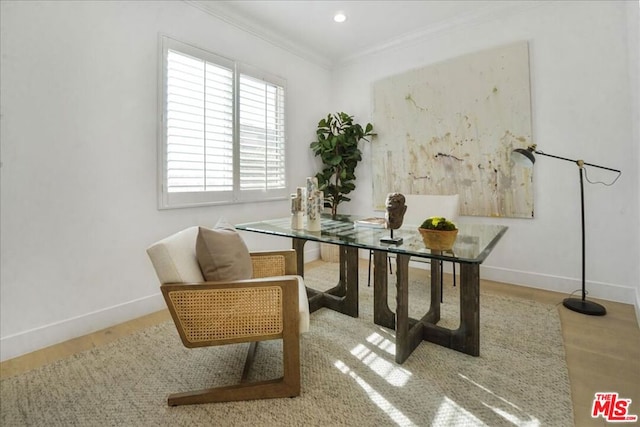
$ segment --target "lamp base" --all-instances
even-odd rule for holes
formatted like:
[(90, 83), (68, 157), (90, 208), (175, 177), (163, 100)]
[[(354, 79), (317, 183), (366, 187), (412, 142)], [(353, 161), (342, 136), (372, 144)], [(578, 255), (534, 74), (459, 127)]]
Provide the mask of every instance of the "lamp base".
[(577, 298), (567, 298), (563, 300), (563, 305), (570, 310), (578, 312), (584, 314), (598, 316), (602, 316), (606, 314), (606, 308), (599, 304), (592, 301), (584, 300)]

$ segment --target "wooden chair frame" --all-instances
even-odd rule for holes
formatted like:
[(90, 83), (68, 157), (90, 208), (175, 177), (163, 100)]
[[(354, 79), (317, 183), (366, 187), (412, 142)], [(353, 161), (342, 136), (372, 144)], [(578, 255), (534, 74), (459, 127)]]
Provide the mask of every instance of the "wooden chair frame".
[[(301, 390), (299, 327), (299, 300), (298, 279), (294, 277), (270, 277), (296, 274), (295, 250), (255, 252), (251, 254), (255, 278), (229, 282), (173, 283), (160, 285), (162, 292), (183, 344), (189, 348), (250, 342), (242, 377), (239, 384), (172, 394), (168, 397), (168, 406), (270, 398), (293, 397), (299, 395)], [(258, 341), (283, 339), (283, 376), (275, 379), (253, 382), (246, 381), (254, 357)], [(255, 331), (244, 327), (225, 329), (227, 324), (234, 325), (234, 316), (241, 316), (249, 312), (257, 327)], [(203, 301), (214, 300), (219, 297), (228, 298), (234, 301), (234, 307), (220, 310), (220, 304), (205, 305)], [(225, 322), (211, 331), (211, 322), (206, 320), (224, 316)], [(235, 323), (246, 325), (246, 317)], [(267, 326), (264, 330), (261, 326), (263, 318)], [(253, 292), (261, 298), (250, 298)], [(205, 320), (199, 322), (193, 318)]]

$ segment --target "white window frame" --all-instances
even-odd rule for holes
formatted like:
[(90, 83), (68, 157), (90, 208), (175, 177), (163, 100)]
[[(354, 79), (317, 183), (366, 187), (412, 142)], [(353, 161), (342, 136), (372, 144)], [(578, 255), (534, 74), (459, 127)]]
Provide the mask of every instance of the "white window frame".
[[(239, 203), (278, 200), (284, 200), (288, 198), (289, 152), (286, 122), (286, 80), (252, 67), (215, 54), (194, 46), (176, 40), (164, 35), (160, 35), (160, 71), (158, 97), (159, 123), (158, 154), (158, 209), (168, 209)], [(229, 191), (211, 191), (169, 192), (167, 188), (168, 178), (167, 91), (167, 57), (170, 49), (233, 70), (233, 189)], [(285, 121), (284, 130), (284, 180), (282, 188), (255, 190), (240, 190), (240, 134), (239, 103), (240, 87), (239, 81), (241, 75), (281, 87), (284, 91), (284, 117)]]

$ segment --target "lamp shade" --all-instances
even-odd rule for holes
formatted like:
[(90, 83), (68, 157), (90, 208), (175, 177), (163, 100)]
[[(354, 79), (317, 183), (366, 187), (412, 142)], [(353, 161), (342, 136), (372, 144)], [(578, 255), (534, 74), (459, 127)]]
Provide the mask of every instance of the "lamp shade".
[(514, 162), (515, 163), (525, 167), (532, 167), (535, 162), (535, 158), (532, 151), (529, 149), (524, 149), (520, 148), (512, 151), (511, 157)]

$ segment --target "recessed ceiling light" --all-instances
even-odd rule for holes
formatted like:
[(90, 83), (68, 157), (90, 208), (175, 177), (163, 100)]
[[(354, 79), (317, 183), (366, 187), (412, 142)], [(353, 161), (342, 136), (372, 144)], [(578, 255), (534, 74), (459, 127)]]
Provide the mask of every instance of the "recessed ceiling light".
[(341, 12), (339, 12), (335, 14), (334, 18), (333, 18), (335, 22), (340, 23), (345, 22), (347, 18), (345, 14)]

